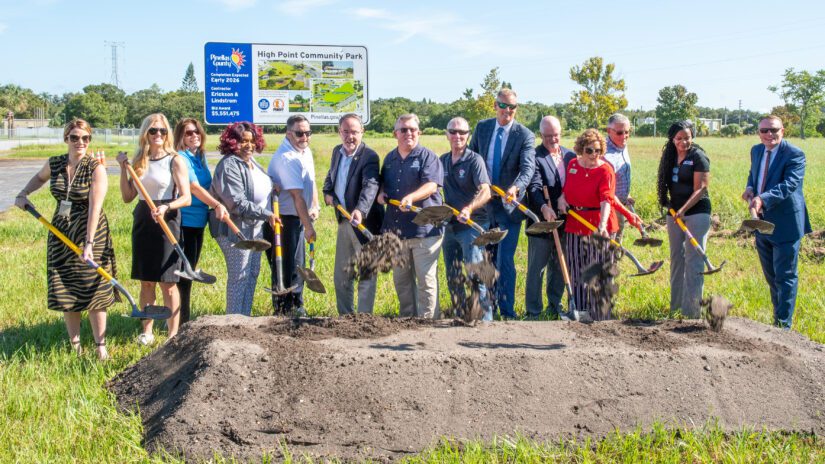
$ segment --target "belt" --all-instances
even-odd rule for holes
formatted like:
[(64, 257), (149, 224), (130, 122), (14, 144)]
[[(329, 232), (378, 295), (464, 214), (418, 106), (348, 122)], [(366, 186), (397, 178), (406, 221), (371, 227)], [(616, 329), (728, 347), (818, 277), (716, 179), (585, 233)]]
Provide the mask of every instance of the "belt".
[(601, 207), (581, 207), (570, 205), (568, 205), (570, 209), (572, 209), (576, 211), (600, 211)]

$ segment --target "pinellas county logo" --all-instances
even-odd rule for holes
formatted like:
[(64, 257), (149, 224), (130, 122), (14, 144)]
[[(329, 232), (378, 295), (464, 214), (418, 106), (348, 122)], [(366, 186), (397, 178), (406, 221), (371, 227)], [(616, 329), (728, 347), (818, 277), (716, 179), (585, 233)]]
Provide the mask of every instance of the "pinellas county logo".
[(234, 65), (236, 67), (236, 71), (239, 72), (241, 68), (245, 63), (245, 57), (241, 50), (233, 48), (231, 56), (231, 61)]

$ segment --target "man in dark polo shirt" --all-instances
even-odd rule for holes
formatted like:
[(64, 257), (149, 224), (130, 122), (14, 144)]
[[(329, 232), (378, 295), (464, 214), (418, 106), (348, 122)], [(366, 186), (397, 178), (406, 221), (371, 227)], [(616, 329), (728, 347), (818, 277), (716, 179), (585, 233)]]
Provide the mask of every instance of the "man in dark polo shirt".
[[(440, 159), (444, 173), (444, 190), (445, 203), (460, 211), (458, 218), (453, 218), (446, 226), (444, 235), (443, 250), (448, 286), (453, 307), (460, 307), (466, 297), (463, 285), (457, 286), (451, 284), (461, 272), (461, 263), (472, 264), (484, 261), (484, 248), (474, 245), (473, 241), (479, 236), (479, 232), (465, 224), (468, 218), (485, 228), (489, 225), (488, 211), (484, 206), (490, 199), (490, 182), (483, 157), (467, 148), (469, 137), (469, 124), (464, 118), (456, 117), (447, 124), (447, 137), (452, 151), (441, 155)], [(479, 301), (484, 310), (483, 320), (492, 321), (492, 307), (489, 300), (486, 287), (482, 283), (479, 287)]]
[(406, 317), (438, 318), (437, 271), (437, 262), (442, 240), (443, 227), (419, 226), (412, 221), (416, 214), (409, 211), (411, 206), (427, 207), (443, 203), (437, 189), (442, 185), (443, 177), (442, 167), (435, 152), (419, 145), (419, 118), (414, 114), (400, 115), (395, 124), (394, 133), (398, 146), (385, 157), (381, 172), (382, 187), (378, 197), (379, 203), (386, 204), (389, 199), (400, 200), (401, 206), (388, 206), (382, 227), (382, 232), (394, 232), (401, 238), (403, 245), (402, 253), (405, 263), (393, 268), (393, 279), (399, 301), (399, 316)]

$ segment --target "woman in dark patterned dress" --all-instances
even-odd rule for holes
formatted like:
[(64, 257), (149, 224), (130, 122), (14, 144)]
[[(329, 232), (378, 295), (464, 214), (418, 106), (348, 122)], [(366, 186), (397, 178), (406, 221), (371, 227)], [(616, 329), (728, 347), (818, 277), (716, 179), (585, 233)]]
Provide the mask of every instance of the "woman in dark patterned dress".
[(17, 196), (15, 204), (23, 210), (29, 202), (27, 196), (50, 180), (50, 191), (57, 202), (57, 207), (51, 223), (72, 241), (83, 249), (83, 261), (53, 234), (48, 234), (47, 247), (48, 309), (62, 312), (72, 348), (78, 355), (82, 353), (80, 338), (81, 312), (87, 309), (98, 358), (102, 360), (108, 359), (105, 341), (107, 308), (115, 302), (113, 287), (85, 263), (85, 259), (93, 259), (112, 275), (116, 274), (115, 257), (107, 219), (102, 210), (102, 206), (108, 187), (108, 180), (104, 166), (86, 152), (91, 139), (91, 127), (84, 119), (74, 119), (64, 127), (64, 140), (68, 146), (68, 153), (50, 158)]

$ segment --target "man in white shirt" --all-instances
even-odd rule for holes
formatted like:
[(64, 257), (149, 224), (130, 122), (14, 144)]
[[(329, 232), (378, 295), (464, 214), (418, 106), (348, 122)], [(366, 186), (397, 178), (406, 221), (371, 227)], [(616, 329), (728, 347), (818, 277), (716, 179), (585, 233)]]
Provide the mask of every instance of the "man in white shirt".
[[(282, 296), (273, 295), (273, 306), (276, 314), (291, 315), (305, 315), (302, 295), (303, 283), (296, 271), (296, 267), (305, 267), (305, 253), (306, 241), (313, 242), (316, 237), (313, 223), (318, 216), (319, 208), (313, 157), (308, 145), (312, 134), (309, 122), (304, 116), (296, 115), (288, 118), (286, 136), (276, 152), (272, 156), (268, 168), (268, 172), (278, 193), (282, 229), (281, 236), (283, 263), (283, 285), (287, 288), (297, 284), (296, 289), (290, 294)], [(265, 237), (271, 241), (274, 236), (272, 229), (265, 226)], [(274, 261), (271, 249), (266, 252), (271, 267)], [(272, 284), (275, 285), (276, 271), (272, 269)]]

